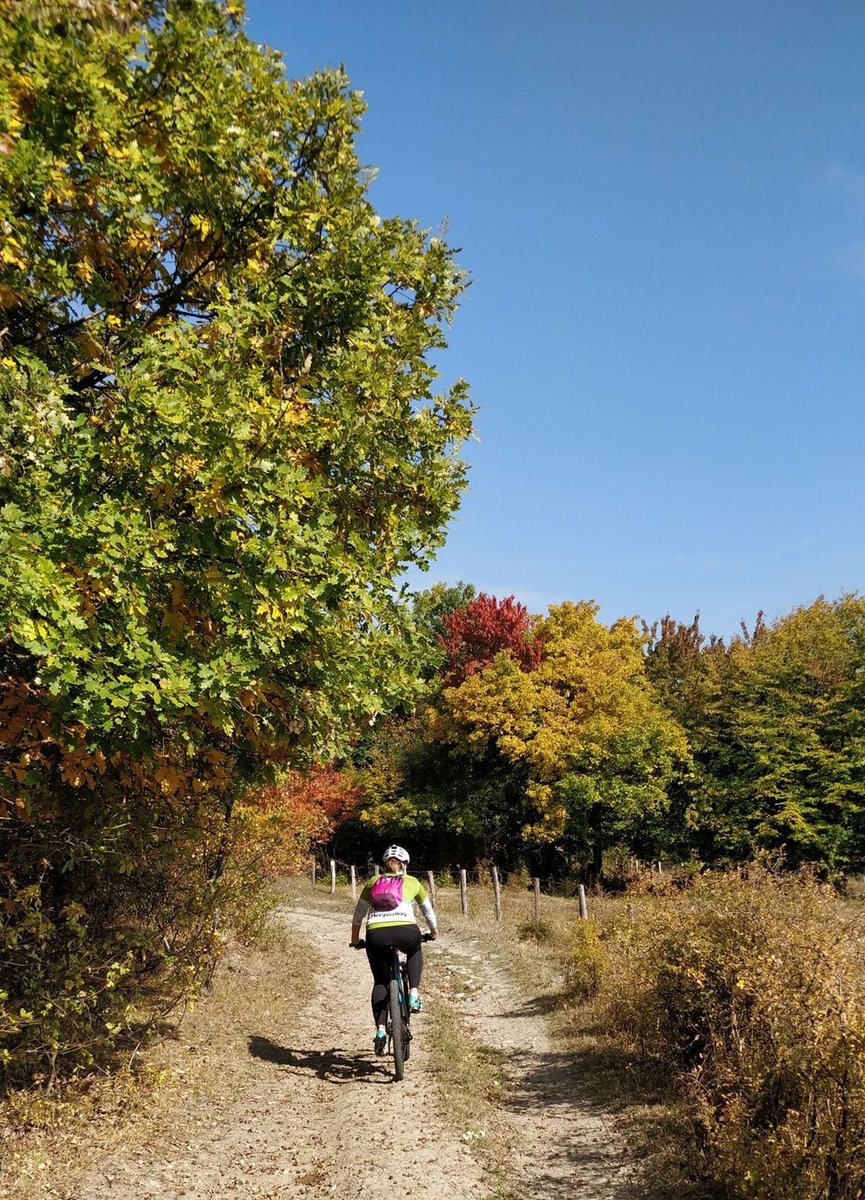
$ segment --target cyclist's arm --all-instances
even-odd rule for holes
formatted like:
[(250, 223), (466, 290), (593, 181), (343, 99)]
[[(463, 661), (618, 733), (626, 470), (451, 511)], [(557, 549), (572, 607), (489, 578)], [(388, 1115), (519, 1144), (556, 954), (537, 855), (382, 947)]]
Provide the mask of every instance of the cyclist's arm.
[(433, 939), (437, 938), (437, 923), (435, 914), (431, 902), (427, 897), (418, 903)]
[(356, 943), (360, 936), (361, 927), (364, 919), (369, 911), (370, 905), (361, 894), (361, 897), (357, 903), (352, 920), (351, 943)]

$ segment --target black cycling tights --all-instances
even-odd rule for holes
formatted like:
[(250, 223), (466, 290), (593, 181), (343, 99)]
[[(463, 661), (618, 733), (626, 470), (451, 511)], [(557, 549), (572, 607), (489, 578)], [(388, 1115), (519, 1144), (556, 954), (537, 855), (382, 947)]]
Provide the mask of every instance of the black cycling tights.
[(388, 988), (392, 955), (391, 947), (395, 945), (407, 954), (407, 965), (410, 987), (419, 987), (423, 964), (421, 934), (418, 925), (401, 925), (388, 928), (374, 928), (366, 931), (366, 950), (374, 981), (371, 999), (373, 1015), (377, 1025), (385, 1025), (388, 1000)]

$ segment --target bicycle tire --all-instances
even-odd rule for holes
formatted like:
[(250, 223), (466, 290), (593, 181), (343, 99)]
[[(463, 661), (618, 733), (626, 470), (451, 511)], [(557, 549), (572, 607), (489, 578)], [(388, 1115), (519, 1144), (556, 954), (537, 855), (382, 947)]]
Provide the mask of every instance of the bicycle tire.
[(412, 1036), (410, 1026), (411, 1010), (409, 1004), (409, 983), (407, 974), (404, 964), (401, 969), (401, 980), (404, 1020), (404, 1056), (404, 1061), (407, 1063), (410, 1057)]
[(405, 1045), (403, 1020), (400, 1003), (400, 988), (398, 979), (391, 979), (389, 986), (389, 1006), (391, 1025), (391, 1034), (395, 1076), (397, 1081), (403, 1081), (405, 1068)]

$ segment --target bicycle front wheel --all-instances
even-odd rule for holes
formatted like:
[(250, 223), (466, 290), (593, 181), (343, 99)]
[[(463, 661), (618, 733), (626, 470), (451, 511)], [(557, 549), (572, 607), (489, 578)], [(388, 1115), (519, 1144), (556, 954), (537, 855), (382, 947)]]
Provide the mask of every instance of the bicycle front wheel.
[(392, 1046), (394, 1061), (395, 1076), (398, 1082), (403, 1080), (405, 1067), (405, 1032), (400, 1003), (400, 992), (398, 979), (391, 979), (389, 986), (389, 1007), (391, 1026)]

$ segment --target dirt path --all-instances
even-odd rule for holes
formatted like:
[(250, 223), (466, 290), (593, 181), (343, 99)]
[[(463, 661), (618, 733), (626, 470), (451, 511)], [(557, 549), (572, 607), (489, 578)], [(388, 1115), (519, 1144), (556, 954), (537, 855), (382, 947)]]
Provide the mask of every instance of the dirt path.
[[(268, 1028), (245, 1030), (250, 1059), (238, 1071), (236, 1097), (205, 1112), (186, 1112), (175, 1133), (167, 1129), (154, 1150), (111, 1156), (95, 1165), (76, 1189), (78, 1200), (139, 1200), (150, 1196), (173, 1200), (312, 1200), (333, 1195), (343, 1200), (373, 1200), (394, 1185), (433, 1200), (486, 1200), (499, 1186), (483, 1163), (474, 1160), (471, 1145), (440, 1110), (424, 1047), (422, 1015), (405, 1082), (394, 1084), (388, 1062), (372, 1055), (368, 968), (364, 955), (347, 953), (345, 915), (294, 909), (289, 921), (308, 938), (311, 953), (323, 963), (315, 999), (291, 1029), (280, 1027), (277, 1013)], [(590, 1105), (575, 1100), (573, 1065), (552, 1047), (531, 998), (521, 996), (497, 974), (495, 964), (451, 936), (429, 950), (429, 978), (436, 977), (478, 1040), (502, 1052), (512, 1089), (501, 1117), (512, 1150), (504, 1169), (515, 1194), (528, 1200), (577, 1197), (581, 1200), (629, 1200), (633, 1196), (622, 1151), (608, 1122)]]
[(462, 1016), (472, 1036), (485, 1046), (493, 1047), (502, 1054), (510, 1084), (503, 1117), (511, 1132), (512, 1162), (508, 1164), (516, 1192), (527, 1200), (560, 1200), (564, 1197), (578, 1197), (582, 1200), (631, 1200), (636, 1194), (632, 1180), (633, 1172), (622, 1142), (609, 1116), (580, 1095), (579, 1073), (573, 1056), (554, 1046), (545, 1025), (543, 997), (522, 995), (498, 968), (495, 959), (449, 937), (443, 964), (452, 977), (450, 1001)]

